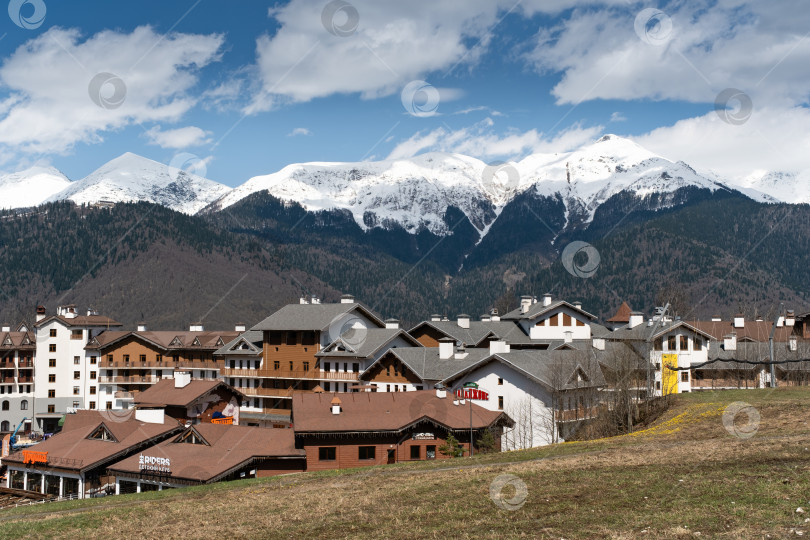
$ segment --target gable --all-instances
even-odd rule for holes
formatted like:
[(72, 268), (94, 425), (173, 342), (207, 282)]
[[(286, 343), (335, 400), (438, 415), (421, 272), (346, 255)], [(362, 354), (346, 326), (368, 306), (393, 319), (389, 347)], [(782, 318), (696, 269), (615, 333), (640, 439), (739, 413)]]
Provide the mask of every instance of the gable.
[(89, 440), (98, 440), (114, 442), (119, 442), (112, 433), (106, 426), (103, 422), (94, 430), (91, 433), (87, 438)]
[(182, 347), (183, 343), (182, 342), (178, 336), (175, 336), (168, 346), (173, 347)]
[(173, 442), (176, 444), (189, 444), (210, 446), (210, 444), (197, 430), (192, 427), (190, 427), (178, 436)]

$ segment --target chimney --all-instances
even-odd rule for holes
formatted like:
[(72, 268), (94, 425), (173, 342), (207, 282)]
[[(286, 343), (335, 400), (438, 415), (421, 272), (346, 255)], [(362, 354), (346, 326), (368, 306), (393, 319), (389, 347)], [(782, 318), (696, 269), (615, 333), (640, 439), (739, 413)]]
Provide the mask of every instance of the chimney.
[(500, 318), (499, 313), (497, 308), (493, 308), (490, 312), (490, 320), (493, 322), (499, 322)]
[(721, 322), (722, 320), (721, 316), (717, 315), (713, 315), (711, 318), (711, 321), (714, 322)]
[(137, 326), (137, 331), (140, 332), (145, 332), (147, 331), (147, 327), (145, 323), (144, 322), (140, 322)]
[(41, 305), (36, 307), (36, 322), (38, 322), (42, 320), (46, 317), (46, 308)]
[(761, 315), (756, 315), (755, 320), (758, 322), (762, 322), (763, 320), (763, 316)]
[(789, 339), (789, 350), (792, 351), (796, 351), (797, 349), (797, 337), (795, 336), (790, 336)]
[(780, 315), (777, 320), (777, 327), (781, 327), (780, 328), (785, 326), (785, 317)]
[(192, 323), (189, 327), (189, 331), (194, 332), (200, 332), (204, 331), (204, 327), (202, 323), (203, 322), (194, 322), (196, 323)]
[(10, 332), (11, 330), (9, 325), (5, 325), (5, 323), (0, 329), (0, 331), (5, 332)]
[(237, 323), (235, 326), (234, 331), (239, 332), (245, 332), (246, 330), (246, 325), (243, 323)]
[(490, 315), (488, 314), (482, 314), (480, 318), (481, 321), (484, 322), (490, 322), (491, 320)]
[(604, 351), (605, 349), (605, 339), (603, 338), (593, 338), (593, 347), (594, 349)]
[(520, 303), (521, 309), (521, 313), (523, 314), (527, 313), (532, 303), (532, 297), (530, 296), (521, 296)]
[(464, 344), (462, 344), (458, 346), (457, 345), (456, 350), (454, 355), (454, 359), (458, 360), (466, 358), (467, 355)]
[(550, 306), (552, 303), (552, 297), (550, 293), (545, 293), (543, 296), (542, 305), (545, 307)]
[(736, 346), (737, 342), (736, 337), (736, 332), (732, 332), (731, 334), (724, 336), (724, 349), (732, 351), (736, 350)]
[(564, 342), (567, 343), (572, 343), (573, 339), (573, 332), (571, 331), (565, 331), (564, 334)]
[(87, 316), (98, 316), (98, 311), (92, 308), (88, 308), (87, 311)]
[(135, 411), (135, 419), (141, 422), (153, 424), (164, 424), (164, 409), (162, 408), (145, 409), (137, 408)]
[(58, 306), (57, 311), (57, 315), (61, 316), (68, 319), (76, 318), (77, 315), (75, 305), (70, 304), (68, 305)]
[(489, 342), (490, 348), (490, 354), (509, 353), (510, 351), (510, 346), (508, 342), (504, 340), (493, 340)]
[(190, 384), (191, 380), (191, 371), (174, 371), (174, 388), (183, 388)]
[(745, 322), (744, 315), (742, 314), (738, 314), (734, 317), (733, 324), (734, 328), (742, 328), (745, 326)]
[(390, 318), (385, 320), (385, 325), (386, 329), (399, 329), (399, 323), (398, 319)]
[(305, 296), (301, 296), (299, 300), (299, 304), (306, 305), (304, 304), (309, 304), (309, 302)]
[(469, 329), (470, 327), (470, 316), (466, 314), (461, 314), (457, 316), (457, 322), (458, 326), (462, 328)]
[(340, 303), (343, 304), (348, 304), (355, 303), (355, 299), (353, 295), (349, 294), (345, 294), (341, 296)]
[(316, 305), (316, 304), (320, 304), (321, 302), (319, 297), (315, 295), (312, 295), (311, 300), (311, 304)]
[(449, 317), (448, 319), (447, 315), (443, 315), (441, 319), (441, 321), (445, 322), (449, 322)]
[(640, 312), (635, 311), (630, 313), (629, 322), (627, 326), (630, 329), (634, 328), (644, 323), (644, 315)]
[(785, 324), (786, 326), (790, 327), (795, 326), (795, 314), (793, 310), (788, 310), (786, 315)]
[(436, 389), (436, 397), (442, 399), (446, 398), (446, 389), (442, 386), (438, 386)]
[(334, 415), (339, 415), (341, 412), (341, 400), (336, 396), (334, 397), (333, 397), (330, 404), (331, 406), (331, 413)]
[(582, 303), (578, 301), (577, 301), (573, 303), (574, 308), (581, 310), (582, 308)]
[(441, 315), (439, 314), (432, 314), (430, 317), (430, 321), (433, 322), (437, 322), (441, 321)]
[(439, 341), (439, 359), (445, 360), (451, 358), (453, 355), (455, 344), (454, 340), (450, 338), (440, 338)]

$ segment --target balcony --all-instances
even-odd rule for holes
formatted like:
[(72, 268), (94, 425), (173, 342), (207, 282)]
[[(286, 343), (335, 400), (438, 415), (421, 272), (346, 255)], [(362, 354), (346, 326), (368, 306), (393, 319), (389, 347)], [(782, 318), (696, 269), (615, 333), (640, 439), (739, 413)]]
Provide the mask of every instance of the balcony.
[(161, 378), (148, 375), (146, 376), (100, 376), (98, 379), (100, 383), (132, 384), (152, 384), (158, 382)]
[(247, 410), (243, 408), (240, 411), (240, 422), (242, 418), (246, 419), (261, 419), (261, 416), (266, 415), (280, 415), (289, 417), (291, 413), (291, 409), (265, 408), (251, 408)]
[(335, 371), (325, 372), (320, 370), (300, 371), (271, 370), (239, 369), (223, 368), (220, 370), (221, 376), (232, 377), (257, 378), (270, 378), (293, 379), (352, 381), (357, 381), (359, 377), (359, 373), (355, 372), (339, 372)]
[(0, 369), (13, 369), (16, 367), (13, 361), (8, 361), (4, 362), (0, 362)]
[[(18, 363), (18, 367), (21, 368), (33, 368), (34, 364), (33, 360), (27, 359), (23, 360), (22, 358)], [(2, 364), (0, 364), (0, 367), (2, 367)]]
[(23, 384), (29, 384), (34, 382), (34, 377), (29, 375), (25, 376), (22, 375), (18, 377), (18, 383)]
[(235, 388), (247, 396), (274, 397), (291, 397), (294, 389), (258, 388), (242, 388), (238, 387)]
[(10, 375), (6, 374), (0, 375), (0, 383), (5, 384), (10, 383), (14, 383), (15, 381), (15, 377), (14, 379), (13, 371)]

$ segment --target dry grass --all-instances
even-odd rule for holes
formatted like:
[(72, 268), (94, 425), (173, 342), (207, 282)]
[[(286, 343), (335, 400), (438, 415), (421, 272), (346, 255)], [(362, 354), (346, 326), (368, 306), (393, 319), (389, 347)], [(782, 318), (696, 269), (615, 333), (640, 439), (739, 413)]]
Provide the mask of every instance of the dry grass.
[[(685, 395), (678, 398), (670, 411), (649, 428), (630, 435), (588, 442), (568, 443), (540, 449), (432, 463), (387, 466), (342, 472), (312, 473), (92, 501), (55, 504), (0, 513), (0, 537), (196, 538), (203, 537), (338, 538), (371, 537), (400, 538), (479, 537), (576, 538), (721, 538), (788, 537), (800, 532), (810, 536), (810, 524), (803, 521), (810, 513), (810, 433), (807, 390), (766, 390)], [(729, 404), (739, 400), (752, 404), (761, 417), (756, 434), (747, 439), (731, 436), (724, 426), (723, 414)], [(502, 509), (489, 497), (492, 484), (500, 475), (513, 475), (525, 484), (525, 501), (513, 484), (505, 487), (500, 495), (507, 500), (517, 497), (515, 510)], [(798, 506), (808, 510), (807, 514), (795, 513)]]

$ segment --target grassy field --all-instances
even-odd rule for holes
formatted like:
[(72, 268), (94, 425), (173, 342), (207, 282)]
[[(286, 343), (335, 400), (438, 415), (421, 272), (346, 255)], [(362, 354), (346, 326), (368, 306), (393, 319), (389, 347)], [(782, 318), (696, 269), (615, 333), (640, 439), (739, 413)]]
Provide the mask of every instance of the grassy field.
[(670, 410), (648, 428), (629, 435), (595, 441), (567, 443), (538, 449), (437, 462), (389, 466), (224, 483), (212, 486), (43, 505), (0, 512), (0, 537), (5, 538), (156, 538), (228, 538), (491, 538), (514, 537), (539, 538), (792, 538), (810, 533), (810, 389), (780, 389), (697, 393), (678, 396)]

